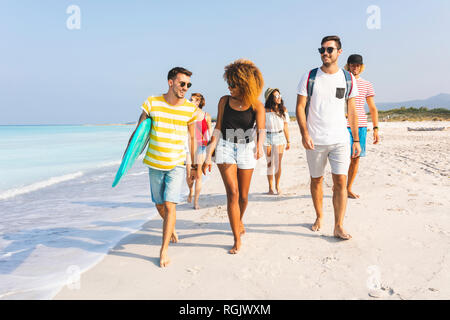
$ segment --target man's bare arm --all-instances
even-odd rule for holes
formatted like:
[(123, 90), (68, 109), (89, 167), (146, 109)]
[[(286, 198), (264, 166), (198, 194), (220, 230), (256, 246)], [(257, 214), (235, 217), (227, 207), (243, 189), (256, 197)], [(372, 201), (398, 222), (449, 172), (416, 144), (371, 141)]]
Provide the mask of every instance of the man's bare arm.
[(373, 97), (374, 96), (371, 96), (366, 98), (367, 103), (369, 107), (369, 110), (371, 117), (373, 125), (373, 127), (377, 127), (378, 128), (374, 129), (374, 139), (373, 143), (376, 144), (379, 142), (378, 127), (378, 111), (375, 104)]
[(305, 110), (307, 101), (307, 97), (302, 95), (297, 95), (296, 112), (296, 118), (301, 132), (302, 138), (302, 143), (306, 150), (307, 149), (314, 149), (314, 145), (312, 140), (309, 134), (307, 127), (306, 113)]
[(358, 115), (357, 117), (355, 98), (353, 97), (354, 98), (349, 98), (347, 102), (348, 110), (348, 119), (350, 127), (352, 132), (353, 140), (359, 144), (353, 143), (352, 157), (358, 157), (361, 151), (361, 148), (359, 142), (358, 121)]

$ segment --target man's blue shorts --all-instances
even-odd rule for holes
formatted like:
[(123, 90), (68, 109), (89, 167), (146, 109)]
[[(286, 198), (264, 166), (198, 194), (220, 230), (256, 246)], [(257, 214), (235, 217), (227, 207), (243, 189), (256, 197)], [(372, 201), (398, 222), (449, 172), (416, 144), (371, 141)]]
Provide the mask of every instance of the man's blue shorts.
[[(359, 127), (358, 132), (361, 149), (360, 157), (365, 157), (366, 155), (366, 145), (367, 131), (367, 127)], [(353, 142), (353, 138), (352, 134), (351, 129), (352, 128), (348, 127), (348, 130), (350, 134), (350, 149), (352, 153)]]
[(170, 170), (160, 170), (149, 168), (149, 175), (150, 185), (152, 200), (155, 204), (164, 204), (164, 202), (181, 203), (181, 192), (183, 183), (185, 180), (185, 166), (177, 166)]

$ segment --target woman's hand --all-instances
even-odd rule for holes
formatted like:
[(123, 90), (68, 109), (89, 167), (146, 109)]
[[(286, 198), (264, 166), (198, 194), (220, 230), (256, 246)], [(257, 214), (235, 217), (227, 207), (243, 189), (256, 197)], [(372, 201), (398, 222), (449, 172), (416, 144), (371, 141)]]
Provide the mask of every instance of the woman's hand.
[(205, 161), (202, 165), (202, 171), (205, 176), (207, 171), (208, 169), (210, 173), (211, 171), (212, 164), (211, 157), (207, 157), (205, 160)]
[(256, 151), (254, 155), (256, 160), (259, 160), (264, 154), (263, 148), (258, 144), (256, 147)]
[(287, 142), (285, 150), (289, 150), (290, 148), (290, 142)]

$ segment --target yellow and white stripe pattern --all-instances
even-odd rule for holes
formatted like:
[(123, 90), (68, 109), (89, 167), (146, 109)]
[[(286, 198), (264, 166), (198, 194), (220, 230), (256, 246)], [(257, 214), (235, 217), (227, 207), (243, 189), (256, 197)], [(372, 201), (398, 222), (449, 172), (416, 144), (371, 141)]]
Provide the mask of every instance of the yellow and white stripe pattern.
[(151, 117), (152, 121), (149, 144), (143, 162), (145, 164), (152, 168), (160, 170), (170, 170), (179, 165), (184, 165), (186, 154), (185, 145), (188, 134), (188, 125), (194, 122), (198, 113), (198, 107), (186, 99), (182, 105), (178, 106), (174, 106), (167, 103), (163, 96), (154, 97), (150, 96), (143, 104), (141, 108)]

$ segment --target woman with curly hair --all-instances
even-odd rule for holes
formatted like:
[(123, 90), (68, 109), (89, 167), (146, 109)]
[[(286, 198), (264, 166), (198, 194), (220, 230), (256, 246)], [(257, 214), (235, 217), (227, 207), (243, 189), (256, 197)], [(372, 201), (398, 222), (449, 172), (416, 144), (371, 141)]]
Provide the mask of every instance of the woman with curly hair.
[[(208, 168), (211, 172), (212, 155), (215, 151), (215, 161), (218, 167), (225, 186), (227, 197), (227, 211), (234, 238), (234, 244), (229, 253), (236, 254), (241, 246), (241, 235), (245, 233), (243, 218), (248, 202), (248, 194), (252, 176), (257, 160), (262, 157), (265, 125), (265, 111), (264, 106), (258, 98), (262, 92), (264, 81), (260, 71), (253, 62), (243, 59), (239, 59), (225, 67), (224, 79), (227, 83), (230, 94), (221, 97), (218, 104), (217, 123), (207, 150), (206, 159), (201, 169), (205, 175)], [(254, 127), (256, 122), (256, 134)]]
[(267, 175), (269, 186), (269, 194), (275, 194), (273, 186), (274, 169), (275, 171), (275, 187), (278, 195), (282, 194), (280, 187), (281, 169), (281, 165), (284, 149), (289, 150), (290, 148), (289, 133), (288, 129), (289, 117), (288, 113), (281, 96), (279, 89), (275, 88), (268, 88), (264, 94), (265, 98), (266, 139), (264, 144), (267, 162)]

